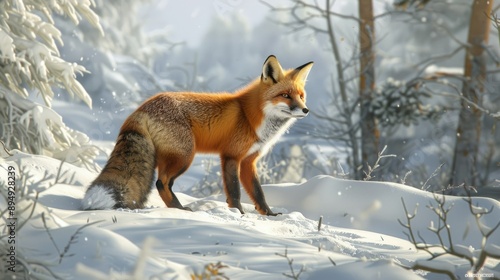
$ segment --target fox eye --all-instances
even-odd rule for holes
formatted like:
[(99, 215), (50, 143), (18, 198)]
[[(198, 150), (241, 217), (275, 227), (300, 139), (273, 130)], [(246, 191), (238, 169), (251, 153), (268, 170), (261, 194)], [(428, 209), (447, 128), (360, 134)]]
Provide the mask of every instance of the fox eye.
[(286, 93), (282, 93), (281, 96), (288, 99), (290, 98), (290, 95)]

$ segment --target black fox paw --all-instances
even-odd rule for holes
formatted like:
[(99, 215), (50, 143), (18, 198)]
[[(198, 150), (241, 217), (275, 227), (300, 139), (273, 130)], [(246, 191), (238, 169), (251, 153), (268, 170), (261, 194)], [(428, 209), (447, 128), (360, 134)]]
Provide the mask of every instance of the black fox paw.
[(280, 212), (275, 213), (269, 210), (266, 214), (268, 216), (275, 216), (282, 215), (282, 213)]

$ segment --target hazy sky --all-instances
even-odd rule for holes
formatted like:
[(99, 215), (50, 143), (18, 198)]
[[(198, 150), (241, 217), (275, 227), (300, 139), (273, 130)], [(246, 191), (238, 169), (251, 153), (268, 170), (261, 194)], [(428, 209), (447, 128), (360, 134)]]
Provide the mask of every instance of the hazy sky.
[[(258, 24), (265, 18), (269, 9), (266, 5), (257, 0), (153, 0), (146, 3), (144, 8), (139, 15), (144, 24), (146, 30), (168, 29), (170, 35), (170, 39), (175, 42), (183, 41), (193, 47), (197, 45), (205, 33), (214, 16), (228, 17), (232, 14), (239, 13), (244, 17), (251, 26)], [(357, 13), (353, 0), (332, 0), (332, 11), (350, 14)], [(291, 1), (287, 0), (266, 0), (274, 6), (279, 6), (281, 5), (290, 6)], [(385, 3), (393, 0), (375, 0), (374, 7), (376, 11), (381, 10)], [(319, 1), (321, 6), (325, 1)]]
[[(240, 13), (248, 20), (249, 24), (253, 25), (262, 21), (266, 14), (268, 8), (259, 1), (229, 0), (194, 0), (174, 1), (156, 0), (151, 2), (141, 13), (145, 26), (146, 30), (154, 30), (166, 28), (169, 32), (172, 41), (185, 41), (192, 46), (196, 45), (202, 37), (214, 16), (227, 17), (234, 13)], [(281, 1), (274, 1), (278, 3)]]

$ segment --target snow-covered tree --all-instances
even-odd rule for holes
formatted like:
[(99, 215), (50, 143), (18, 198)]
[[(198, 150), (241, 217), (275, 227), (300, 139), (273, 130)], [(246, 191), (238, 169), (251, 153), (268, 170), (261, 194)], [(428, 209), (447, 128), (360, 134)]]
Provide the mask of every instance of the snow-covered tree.
[[(53, 22), (55, 13), (68, 18), (77, 26), (84, 18), (103, 35), (97, 14), (92, 9), (94, 2), (90, 0), (67, 1), (63, 0), (52, 1), (34, 0), (17, 1), (7, 0), (0, 2), (0, 116), (1, 122), (0, 131), (4, 142), (9, 149), (18, 149), (32, 153), (45, 154), (66, 160), (79, 165), (92, 165), (92, 160), (98, 152), (96, 148), (89, 145), (89, 140), (86, 135), (68, 128), (57, 113), (51, 109), (52, 101), (55, 95), (54, 88), (61, 88), (70, 96), (81, 100), (91, 108), (91, 99), (81, 84), (77, 81), (76, 76), (86, 72), (85, 68), (75, 63), (71, 63), (61, 58), (58, 45), (63, 45), (60, 31)], [(45, 104), (38, 104), (31, 99), (41, 98)]]
[(101, 36), (100, 31), (85, 21), (76, 26), (69, 20), (61, 15), (55, 18), (56, 26), (61, 30), (64, 45), (59, 48), (62, 57), (68, 61), (74, 61), (85, 67), (90, 74), (76, 77), (93, 100), (93, 110), (81, 106), (76, 110), (70, 110), (57, 106), (56, 110), (63, 115), (68, 126), (83, 132), (91, 137), (95, 141), (114, 141), (121, 125), (127, 116), (142, 102), (149, 96), (162, 91), (178, 90), (172, 79), (171, 72), (162, 72), (163, 68), (172, 67), (172, 56), (177, 56), (175, 44), (170, 43), (167, 29), (151, 32), (145, 26), (144, 16), (147, 16), (147, 10), (155, 8), (157, 4), (152, 7), (147, 7), (149, 1), (115, 0), (96, 0), (95, 12), (99, 17), (99, 21), (106, 36)]
[(107, 36), (101, 36), (100, 30), (83, 25), (79, 26), (79, 36), (82, 41), (100, 49), (100, 50), (109, 51), (119, 55), (129, 56), (137, 60), (146, 64), (151, 51), (145, 34), (142, 30), (142, 25), (138, 16), (139, 8), (147, 1), (129, 0), (95, 0), (96, 4), (94, 10), (99, 17), (101, 26)]

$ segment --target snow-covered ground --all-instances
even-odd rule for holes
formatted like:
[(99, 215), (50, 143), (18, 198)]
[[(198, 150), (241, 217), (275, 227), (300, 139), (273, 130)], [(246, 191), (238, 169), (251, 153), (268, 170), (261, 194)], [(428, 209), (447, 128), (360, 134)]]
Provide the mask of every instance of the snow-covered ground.
[[(317, 176), (302, 184), (264, 185), (265, 196), (272, 209), (284, 213), (276, 217), (268, 217), (257, 214), (243, 193), (247, 214), (242, 215), (235, 209), (228, 208), (223, 195), (198, 198), (187, 195), (188, 191), (177, 194), (182, 203), (191, 208), (193, 212), (166, 208), (156, 191), (151, 192), (147, 209), (132, 211), (124, 209), (105, 211), (80, 211), (80, 202), (87, 186), (97, 174), (48, 157), (28, 155), (13, 150), (14, 156), (4, 156), (0, 166), (0, 180), (7, 183), (9, 166), (13, 167), (17, 179), (16, 206), (17, 227), (15, 232), (1, 232), (15, 239), (16, 258), (31, 263), (33, 276), (46, 275), (45, 279), (61, 278), (66, 279), (191, 279), (191, 275), (207, 272), (204, 266), (222, 264), (218, 271), (231, 279), (284, 279), (300, 272), (298, 279), (448, 279), (446, 275), (404, 269), (430, 257), (427, 253), (416, 250), (406, 237), (407, 230), (397, 221), (407, 222), (402, 199), (411, 215), (417, 207), (416, 217), (412, 221), (412, 229), (423, 237), (428, 244), (439, 244), (439, 239), (428, 229), (440, 227), (437, 217), (428, 205), (438, 205), (433, 194), (400, 184), (380, 182), (362, 182), (338, 179), (327, 176)], [(447, 217), (454, 248), (458, 251), (477, 257), (482, 243), (482, 236), (467, 203), (462, 198), (446, 196), (446, 207), (452, 206)], [(500, 202), (486, 198), (473, 198), (474, 209), (491, 209), (492, 213), (481, 218), (481, 229), (486, 230), (499, 222)], [(433, 266), (450, 270), (463, 280), (470, 269), (469, 261), (446, 255), (433, 260)], [(500, 277), (499, 260), (487, 259), (483, 271), (483, 278)], [(500, 230), (496, 230), (488, 239), (486, 246), (490, 252), (495, 253), (500, 243)], [(19, 229), (31, 210), (20, 212), (31, 203), (21, 197), (34, 197), (38, 193), (38, 201), (29, 221)], [(0, 209), (7, 209), (6, 197), (1, 197)], [(448, 237), (443, 233), (444, 241), (448, 245)], [(198, 176), (194, 173), (185, 176), (191, 178)], [(323, 223), (318, 231), (320, 216)], [(25, 179), (27, 188), (22, 188)], [(0, 223), (12, 222), (3, 219)], [(20, 271), (21, 264), (15, 266)]]
[[(14, 150), (10, 156), (0, 147), (0, 279), (183, 279), (200, 278), (211, 269), (233, 279), (448, 279), (446, 275), (406, 269), (415, 265), (448, 272), (459, 279), (470, 278), (471, 266), (481, 261), (480, 254), (485, 252), (497, 258), (487, 258), (480, 273), (483, 279), (500, 278), (500, 230), (494, 230), (500, 220), (500, 203), (493, 199), (474, 197), (471, 206), (463, 198), (437, 195), (396, 183), (351, 181), (327, 176), (305, 176), (304, 169), (292, 176), (311, 178), (302, 184), (265, 185), (264, 191), (271, 208), (282, 215), (270, 217), (257, 214), (243, 191), (245, 215), (227, 207), (224, 195), (201, 196), (192, 186), (202, 186), (205, 178), (218, 178), (208, 166), (206, 156), (197, 157), (189, 171), (176, 181), (175, 189), (181, 202), (194, 212), (166, 208), (154, 189), (149, 199), (148, 208), (140, 210), (80, 211), (80, 205), (85, 189), (98, 174), (45, 156), (28, 155)], [(238, 88), (247, 80), (260, 74), (263, 59), (270, 54), (278, 55), (286, 68), (312, 60), (316, 61), (307, 89), (310, 95), (308, 107), (317, 111), (335, 100), (329, 94), (336, 90), (330, 86), (334, 71), (330, 51), (324, 51), (329, 39), (310, 32), (296, 33), (275, 22), (288, 19), (268, 11), (267, 5), (254, 1), (156, 1), (141, 9), (138, 21), (144, 24), (144, 36), (113, 26), (124, 20), (134, 20), (116, 11), (117, 21), (110, 15), (101, 19), (119, 41), (135, 43), (121, 50), (110, 49), (105, 42), (91, 44), (92, 33), (85, 24), (76, 30), (73, 23), (57, 19), (64, 43), (60, 48), (62, 58), (84, 65), (91, 73), (78, 78), (93, 99), (93, 109), (69, 102), (65, 91), (57, 91), (51, 109), (38, 106), (18, 118), (23, 122), (9, 121), (10, 126), (29, 126), (28, 115), (36, 115), (31, 122), (41, 126), (40, 135), (52, 132), (62, 136), (59, 142), (47, 137), (57, 148), (50, 151), (68, 159), (73, 155), (64, 150), (69, 143), (65, 126), (83, 132), (102, 152), (95, 161), (102, 166), (124, 119), (148, 96), (161, 90), (230, 90)], [(465, 41), (468, 18), (468, 5), (457, 4), (444, 7), (443, 16), (420, 17), (422, 22), (417, 24), (399, 17), (378, 17), (377, 26), (384, 39), (378, 40), (377, 85), (381, 86), (388, 81), (414, 78), (417, 63), (458, 46), (456, 38)], [(441, 124), (410, 127), (390, 137), (392, 153), (398, 154), (401, 174), (418, 169), (431, 172), (452, 154), (455, 139), (456, 115), (449, 109)], [(304, 148), (300, 156), (314, 154), (308, 158), (315, 163), (314, 173), (341, 174), (348, 156), (342, 146), (313, 139), (314, 131), (323, 129), (313, 117), (302, 121), (304, 136), (292, 131), (283, 137)], [(338, 46), (346, 62), (352, 60), (353, 42), (358, 40), (352, 24), (334, 16), (333, 24), (340, 39)], [(430, 254), (418, 249), (408, 239), (408, 218), (417, 240), (432, 246), (441, 242), (466, 259), (444, 254), (429, 262)], [(448, 60), (421, 69), (425, 74), (454, 73), (463, 65), (463, 55), (455, 55)], [(332, 11), (347, 15), (357, 14), (356, 1), (336, 1)], [(384, 13), (395, 1), (374, 1), (376, 14)], [(116, 10), (133, 14), (133, 8), (125, 1), (115, 6)], [(78, 134), (76, 149), (87, 142), (83, 134)], [(34, 94), (29, 99), (42, 105), (44, 96)], [(453, 44), (448, 35), (441, 26), (449, 26), (453, 33)], [(494, 100), (485, 108), (493, 112), (497, 111)], [(46, 69), (46, 63), (35, 63), (33, 69)], [(446, 211), (446, 226), (437, 217)], [(61, 124), (62, 131), (47, 126), (51, 123)], [(8, 43), (1, 45), (6, 53), (12, 52)], [(445, 198), (444, 209), (435, 208)], [(428, 249), (439, 254), (442, 247)], [(148, 57), (142, 63), (136, 54)], [(494, 83), (490, 83), (489, 92), (495, 92)], [(288, 179), (296, 169), (288, 168)], [(482, 211), (492, 211), (488, 214), (473, 216)], [(494, 44), (493, 53), (498, 50), (497, 40)], [(31, 269), (24, 275), (23, 267)]]

